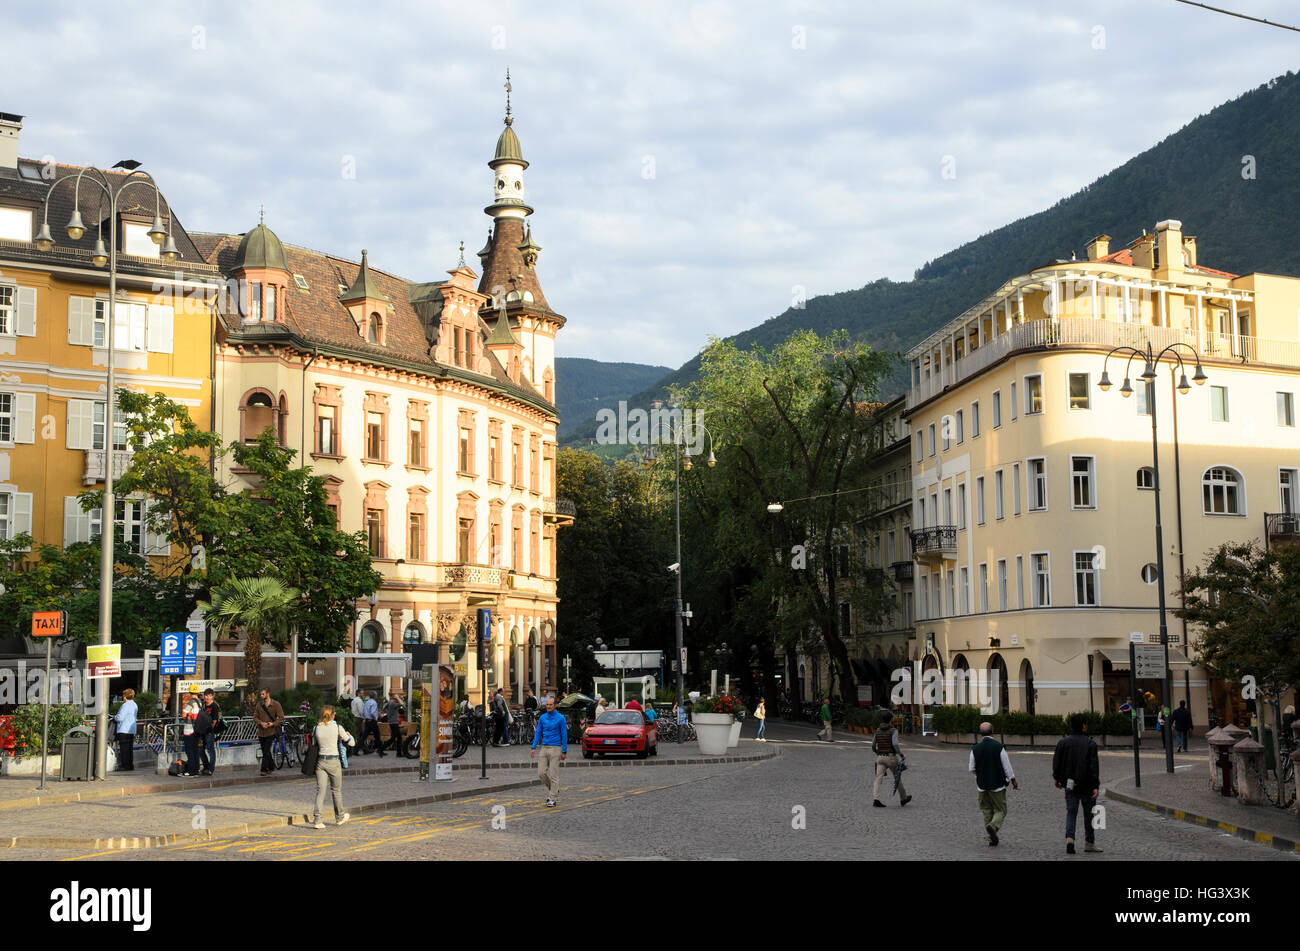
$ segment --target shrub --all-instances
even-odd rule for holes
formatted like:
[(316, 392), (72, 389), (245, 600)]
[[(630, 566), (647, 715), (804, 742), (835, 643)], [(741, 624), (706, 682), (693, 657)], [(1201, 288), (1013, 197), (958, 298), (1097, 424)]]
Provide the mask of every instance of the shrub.
[[(10, 723), (15, 737), (15, 755), (21, 757), (41, 754), (41, 746), (44, 709), (43, 704), (28, 704), (18, 707)], [(64, 734), (83, 723), (83, 714), (74, 704), (51, 704), (49, 715), (49, 753), (60, 753)]]
[(1099, 732), (1104, 731), (1104, 735), (1111, 736), (1131, 736), (1133, 731), (1132, 720), (1128, 715), (1117, 712), (1109, 712), (1101, 716), (1101, 727)]
[(940, 733), (978, 733), (979, 724), (987, 718), (978, 707), (970, 706), (945, 705), (934, 708), (933, 725), (935, 730)]
[(1034, 735), (1051, 736), (1058, 736), (1065, 735), (1068, 730), (1068, 723), (1061, 715), (1039, 714), (1034, 717)]

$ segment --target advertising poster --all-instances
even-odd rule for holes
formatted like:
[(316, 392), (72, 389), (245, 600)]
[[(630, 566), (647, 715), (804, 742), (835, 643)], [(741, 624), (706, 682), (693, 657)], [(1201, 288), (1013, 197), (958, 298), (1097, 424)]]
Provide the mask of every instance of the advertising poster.
[(452, 777), (454, 712), (454, 696), (455, 672), (450, 665), (441, 665), (438, 669), (437, 728), (435, 781), (450, 781)]
[(419, 780), (426, 782), (429, 778), (430, 744), (432, 700), (432, 686), (429, 681), (430, 668), (426, 667), (424, 676), (421, 686), (420, 709), (420, 743)]

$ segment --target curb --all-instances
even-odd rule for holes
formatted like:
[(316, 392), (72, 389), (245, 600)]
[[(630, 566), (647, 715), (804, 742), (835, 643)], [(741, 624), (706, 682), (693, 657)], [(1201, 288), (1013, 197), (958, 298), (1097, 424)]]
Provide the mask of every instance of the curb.
[[(145, 849), (218, 840), (295, 825), (310, 825), (312, 817), (305, 814), (296, 814), (261, 821), (192, 832), (150, 836), (89, 838), (0, 836), (0, 848), (115, 850)], [(471, 789), (464, 789), (356, 806), (349, 810), (352, 815), (417, 806), (533, 786), (538, 780), (532, 778)], [(773, 758), (779, 754), (775, 749), (764, 753), (716, 757), (695, 757), (686, 759), (565, 761), (565, 767), (678, 766), (729, 764), (760, 761)], [(248, 777), (179, 786), (171, 784), (132, 790), (132, 793), (225, 787), (258, 783), (264, 777)], [(119, 788), (98, 796), (79, 794), (71, 798), (56, 800), (44, 799), (46, 805), (70, 802), (123, 798), (131, 793)], [(394, 769), (348, 770), (349, 775), (381, 775), (417, 772), (419, 767)], [(489, 769), (537, 768), (532, 761), (525, 763), (505, 763), (490, 765)], [(267, 777), (281, 783), (306, 778), (296, 775)], [(482, 768), (469, 763), (453, 768), (468, 771)], [(7, 803), (4, 808), (16, 808), (15, 803)], [(39, 804), (34, 797), (29, 804)]]
[(1155, 803), (1107, 787), (1105, 793), (1108, 798), (1131, 805), (1141, 807), (1165, 816), (1189, 823), (1220, 830), (1243, 840), (1271, 847), (1277, 850), (1300, 853), (1300, 842), (1290, 839), (1230, 824), (1184, 810)]

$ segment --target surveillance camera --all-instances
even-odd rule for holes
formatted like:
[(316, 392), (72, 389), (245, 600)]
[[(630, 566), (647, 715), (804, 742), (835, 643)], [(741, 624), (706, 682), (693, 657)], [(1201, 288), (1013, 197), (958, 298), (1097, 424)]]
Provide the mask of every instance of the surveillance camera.
[(680, 568), (680, 563), (674, 563), (666, 567), (668, 571), (675, 573), (679, 572)]

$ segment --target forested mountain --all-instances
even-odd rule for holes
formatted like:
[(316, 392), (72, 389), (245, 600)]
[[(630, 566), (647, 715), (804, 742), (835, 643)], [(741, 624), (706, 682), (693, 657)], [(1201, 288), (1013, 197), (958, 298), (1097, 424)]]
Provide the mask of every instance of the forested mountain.
[(556, 357), (557, 378), (560, 382), (557, 391), (560, 426), (559, 438), (563, 441), (567, 435), (582, 428), (586, 421), (593, 418), (597, 409), (607, 406), (617, 409), (617, 401), (652, 385), (671, 372), (671, 368), (630, 363), (610, 363), (589, 359)]
[[(1058, 258), (1082, 255), (1086, 241), (1097, 234), (1110, 234), (1112, 251), (1122, 248), (1162, 219), (1181, 219), (1185, 233), (1197, 236), (1198, 259), (1206, 265), (1236, 273), (1264, 272), (1300, 276), (1300, 75), (1289, 73), (1218, 107), (1051, 208), (1003, 226), (919, 267), (912, 281), (875, 280), (858, 289), (811, 298), (802, 310), (789, 310), (731, 338), (741, 347), (772, 347), (802, 327), (824, 334), (840, 328), (880, 349), (903, 352), (1009, 279)], [(662, 395), (665, 385), (696, 378), (698, 356), (670, 375), (628, 398), (629, 404), (643, 406)], [(565, 429), (581, 438), (595, 432), (595, 419)], [(906, 379), (901, 366), (893, 381), (900, 392)]]

